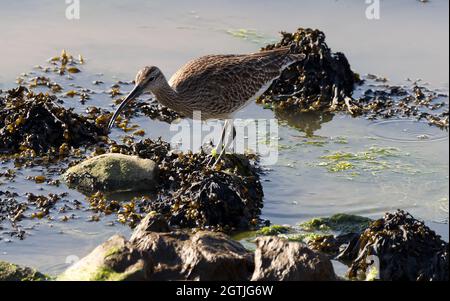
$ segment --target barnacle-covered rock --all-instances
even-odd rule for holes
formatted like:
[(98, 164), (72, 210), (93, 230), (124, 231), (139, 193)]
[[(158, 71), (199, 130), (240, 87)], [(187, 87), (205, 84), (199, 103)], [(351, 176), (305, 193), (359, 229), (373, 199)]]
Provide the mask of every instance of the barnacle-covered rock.
[(157, 166), (155, 162), (149, 159), (143, 159), (136, 156), (132, 156), (120, 154), (109, 153), (91, 158), (83, 162), (68, 169), (63, 176), (64, 179), (69, 186), (77, 189), (86, 193), (92, 193), (98, 191), (107, 192), (140, 191), (149, 191), (154, 189), (157, 184)]
[(449, 281), (449, 245), (445, 242), (432, 230), (406, 212), (400, 210), (394, 213), (386, 213), (384, 217), (371, 223), (369, 227), (358, 237), (351, 242), (338, 258), (342, 260), (348, 260), (353, 261), (347, 275), (351, 278), (357, 278), (365, 275), (370, 269), (375, 257), (379, 260), (379, 275), (381, 280), (432, 281)]

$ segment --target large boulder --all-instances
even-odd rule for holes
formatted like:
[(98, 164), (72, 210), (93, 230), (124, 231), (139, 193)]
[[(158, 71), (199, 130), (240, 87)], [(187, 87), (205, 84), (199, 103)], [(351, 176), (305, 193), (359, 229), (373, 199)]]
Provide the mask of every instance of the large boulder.
[(85, 193), (92, 193), (97, 191), (108, 192), (141, 191), (153, 190), (157, 184), (157, 172), (158, 168), (156, 163), (149, 159), (142, 159), (136, 156), (123, 155), (123, 154), (110, 153), (91, 158), (79, 164), (68, 169), (63, 176), (64, 181), (72, 188), (75, 188)]
[(145, 261), (141, 257), (139, 253), (132, 249), (128, 241), (122, 236), (116, 235), (101, 245), (96, 248), (88, 255), (68, 268), (64, 273), (58, 276), (57, 280), (64, 281), (132, 281), (145, 280), (144, 274), (145, 268)]
[(182, 280), (249, 280), (254, 268), (253, 261), (253, 254), (224, 234), (212, 232), (171, 231), (160, 215), (150, 213), (136, 229), (129, 242), (120, 236), (115, 236), (97, 248), (91, 253), (64, 272), (57, 280), (149, 280), (153, 281)]
[(285, 239), (277, 237), (261, 237), (256, 240), (255, 263), (255, 270), (251, 281), (334, 281), (336, 278), (331, 261), (324, 255), (310, 249), (304, 244), (297, 242), (291, 242)]

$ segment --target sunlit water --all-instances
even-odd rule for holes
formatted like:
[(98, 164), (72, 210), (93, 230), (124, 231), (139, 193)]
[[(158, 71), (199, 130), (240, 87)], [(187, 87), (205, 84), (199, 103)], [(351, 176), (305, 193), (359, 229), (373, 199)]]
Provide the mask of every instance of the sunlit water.
[[(402, 83), (406, 78), (421, 79), (432, 87), (448, 92), (448, 2), (435, 0), (426, 4), (411, 0), (382, 2), (381, 20), (371, 21), (365, 19), (365, 1), (182, 1), (134, 1), (123, 4), (118, 1), (81, 1), (81, 18), (78, 22), (65, 20), (65, 1), (0, 1), (0, 89), (11, 87), (17, 75), (44, 61), (64, 48), (75, 54), (81, 53), (87, 58), (86, 73), (81, 74), (79, 84), (94, 89), (107, 89), (115, 79), (132, 80), (137, 69), (150, 64), (159, 66), (168, 76), (189, 59), (203, 54), (253, 52), (266, 43), (277, 39), (277, 30), (294, 30), (299, 26), (321, 28), (326, 34), (329, 45), (334, 51), (344, 51), (356, 72), (379, 74), (390, 78), (393, 83)], [(262, 179), (265, 196), (263, 217), (275, 223), (292, 225), (315, 216), (326, 216), (342, 212), (378, 218), (385, 212), (403, 208), (425, 221), (448, 241), (449, 153), (448, 133), (419, 122), (389, 120), (376, 122), (339, 115), (332, 116), (310, 115), (288, 115), (276, 112), (275, 116), (280, 122), (279, 159), (277, 165), (267, 167)], [(107, 218), (98, 223), (86, 222), (90, 212), (75, 212), (77, 218), (66, 223), (55, 221), (43, 221), (28, 232), (32, 234), (22, 241), (0, 239), (0, 259), (32, 266), (54, 275), (65, 269), (73, 258), (84, 256), (100, 243), (115, 233), (129, 235), (130, 229), (121, 225), (108, 226), (114, 217)], [(337, 153), (362, 154), (376, 150), (390, 150), (391, 155), (377, 157), (376, 162), (354, 161), (351, 170), (330, 172), (330, 162), (322, 157)], [(24, 179), (26, 175), (43, 173), (45, 169), (36, 168), (18, 175), (15, 182), (0, 186), (0, 190), (11, 190), (23, 195), (26, 191), (41, 194), (67, 191), (66, 186), (39, 185)], [(174, 133), (169, 131), (169, 125), (138, 116), (133, 121), (141, 126), (152, 139), (161, 136), (169, 141)], [(274, 118), (274, 112), (253, 104), (238, 113), (237, 118)], [(86, 103), (111, 109), (111, 98), (98, 96)], [(85, 108), (76, 100), (66, 99), (66, 105), (75, 107), (80, 113)], [(84, 195), (71, 190), (66, 202), (76, 199), (84, 201)], [(106, 82), (100, 87), (90, 85), (96, 78)], [(112, 136), (117, 138), (123, 133), (115, 129)]]

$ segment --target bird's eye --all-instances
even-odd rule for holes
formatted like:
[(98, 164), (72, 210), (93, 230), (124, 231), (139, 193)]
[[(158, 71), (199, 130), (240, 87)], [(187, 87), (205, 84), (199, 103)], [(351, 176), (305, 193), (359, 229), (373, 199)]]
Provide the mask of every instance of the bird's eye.
[(152, 81), (156, 78), (154, 77), (150, 77), (149, 80), (150, 83)]

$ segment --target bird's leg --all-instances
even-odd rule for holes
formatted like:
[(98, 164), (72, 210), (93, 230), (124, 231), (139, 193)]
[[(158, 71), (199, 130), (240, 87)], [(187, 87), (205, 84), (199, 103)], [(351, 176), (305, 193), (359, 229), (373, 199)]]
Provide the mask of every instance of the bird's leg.
[(226, 120), (224, 124), (223, 128), (219, 142), (216, 146), (212, 151), (210, 160), (207, 165), (211, 165), (212, 161), (217, 157), (217, 153), (220, 152), (223, 147), (223, 145), (227, 128), (228, 126), (228, 120)]
[[(225, 153), (229, 146), (232, 145), (234, 140), (236, 136), (236, 130), (234, 124), (232, 124), (231, 134), (232, 135), (228, 136), (226, 140), (226, 143), (223, 148), (215, 162), (212, 166), (213, 169), (215, 166), (220, 160)], [(231, 136), (231, 140), (230, 137), (230, 136)]]

